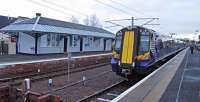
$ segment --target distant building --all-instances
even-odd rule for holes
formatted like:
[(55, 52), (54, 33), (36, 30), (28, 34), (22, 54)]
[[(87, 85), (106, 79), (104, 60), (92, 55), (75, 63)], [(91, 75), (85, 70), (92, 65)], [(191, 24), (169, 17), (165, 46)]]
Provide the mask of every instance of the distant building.
[[(0, 29), (6, 26), (7, 26), (12, 23), (17, 19), (13, 17), (3, 16), (0, 15)], [(9, 36), (0, 32), (0, 41), (7, 40), (8, 40)]]
[(7, 26), (0, 29), (1, 32), (11, 33), (17, 36), (17, 45), (16, 47), (17, 53), (34, 54), (43, 54), (58, 53), (73, 52), (77, 52), (98, 51), (111, 51), (112, 43), (113, 40), (115, 35), (112, 33), (101, 28), (99, 28), (77, 24), (57, 20), (43, 17), (41, 17), (41, 14), (37, 13), (35, 18), (22, 20), (20, 22), (19, 20)]
[[(5, 54), (15, 54), (16, 50), (16, 45), (15, 47), (16, 43), (11, 41), (11, 36), (8, 34), (7, 34), (0, 32), (0, 55)], [(7, 26), (12, 23), (16, 21), (17, 18), (5, 16), (0, 16), (0, 29), (6, 26)]]

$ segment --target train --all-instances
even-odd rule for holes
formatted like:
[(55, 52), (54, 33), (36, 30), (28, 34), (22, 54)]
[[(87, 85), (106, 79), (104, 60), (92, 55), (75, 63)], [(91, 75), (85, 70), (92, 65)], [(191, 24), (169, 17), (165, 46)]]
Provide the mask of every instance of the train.
[(125, 77), (130, 77), (136, 73), (142, 75), (147, 73), (151, 70), (149, 66), (150, 66), (156, 61), (158, 53), (158, 49), (163, 47), (162, 43), (163, 44), (162, 40), (158, 40), (157, 37), (157, 32), (151, 29), (146, 28), (141, 26), (130, 26), (132, 27), (127, 27), (123, 28), (116, 33), (116, 35), (113, 46), (112, 59), (111, 58), (112, 71), (114, 72), (118, 75)]

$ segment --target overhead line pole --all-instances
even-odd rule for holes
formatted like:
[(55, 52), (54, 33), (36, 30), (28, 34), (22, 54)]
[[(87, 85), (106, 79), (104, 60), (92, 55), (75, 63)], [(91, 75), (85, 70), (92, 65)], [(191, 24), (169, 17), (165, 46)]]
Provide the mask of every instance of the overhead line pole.
[(134, 17), (132, 17), (132, 21), (131, 25), (132, 23), (132, 29), (134, 25)]

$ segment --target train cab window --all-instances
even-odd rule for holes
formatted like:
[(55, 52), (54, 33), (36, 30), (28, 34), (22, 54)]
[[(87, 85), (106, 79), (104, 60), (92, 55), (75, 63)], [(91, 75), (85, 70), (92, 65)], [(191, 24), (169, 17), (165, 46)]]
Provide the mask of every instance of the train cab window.
[(114, 48), (117, 52), (118, 51), (121, 49), (122, 37), (122, 32), (118, 32), (116, 35)]
[(122, 41), (121, 37), (117, 37), (115, 41), (115, 50), (120, 50), (121, 48), (121, 39)]
[(144, 33), (141, 34), (140, 45), (139, 50), (139, 54), (143, 54), (147, 52), (148, 52), (150, 47), (149, 48), (150, 44), (150, 36)]

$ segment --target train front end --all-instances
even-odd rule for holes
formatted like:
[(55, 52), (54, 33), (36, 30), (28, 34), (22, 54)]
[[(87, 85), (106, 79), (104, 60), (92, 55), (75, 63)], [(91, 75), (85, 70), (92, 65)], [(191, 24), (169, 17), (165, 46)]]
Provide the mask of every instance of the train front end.
[(131, 28), (125, 28), (121, 30), (116, 34), (116, 36), (113, 48), (113, 56), (111, 60), (112, 68), (113, 71), (117, 73), (117, 74), (125, 77), (132, 74), (132, 72), (135, 66), (135, 60), (137, 52), (136, 53), (137, 49), (138, 41), (137, 43), (138, 36), (137, 31), (138, 33), (137, 29)]
[(113, 56), (111, 60), (112, 68), (112, 70), (118, 74), (119, 75), (128, 78), (130, 75), (130, 77), (135, 74), (143, 74), (148, 73), (150, 67), (149, 67), (155, 60), (156, 56), (156, 52), (155, 35), (151, 30), (141, 27), (137, 27), (133, 28), (124, 28), (121, 30), (117, 32), (115, 40), (113, 47)]

